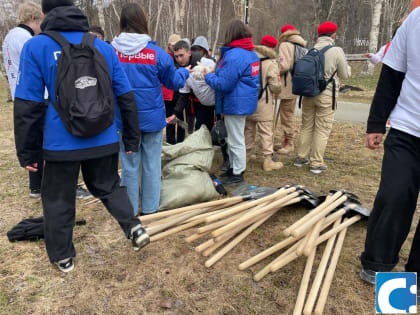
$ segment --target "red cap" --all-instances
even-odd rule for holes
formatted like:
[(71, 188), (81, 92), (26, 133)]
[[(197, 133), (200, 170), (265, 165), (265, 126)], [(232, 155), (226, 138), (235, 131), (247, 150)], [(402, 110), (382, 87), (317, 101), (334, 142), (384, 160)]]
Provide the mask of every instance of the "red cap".
[(327, 34), (334, 33), (337, 31), (337, 26), (335, 23), (331, 22), (323, 22), (318, 28), (318, 33), (319, 35), (323, 34)]
[(296, 29), (293, 25), (289, 24), (284, 25), (281, 29), (281, 33), (285, 33), (287, 31), (292, 30), (296, 30)]
[(266, 35), (262, 38), (261, 43), (261, 44), (267, 46), (271, 48), (275, 48), (277, 46), (278, 42), (276, 38), (274, 36), (270, 35)]

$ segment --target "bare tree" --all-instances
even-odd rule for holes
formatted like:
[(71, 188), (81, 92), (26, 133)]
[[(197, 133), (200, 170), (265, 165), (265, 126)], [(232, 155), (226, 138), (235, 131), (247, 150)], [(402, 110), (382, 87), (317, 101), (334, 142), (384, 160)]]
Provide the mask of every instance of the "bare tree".
[[(378, 47), (378, 42), (380, 27), (381, 16), (382, 8), (384, 1), (385, 0), (371, 0), (372, 6), (372, 20), (370, 32), (369, 37), (369, 51), (372, 52), (376, 52), (376, 51)], [(373, 74), (374, 68), (374, 64), (367, 62), (367, 74)]]

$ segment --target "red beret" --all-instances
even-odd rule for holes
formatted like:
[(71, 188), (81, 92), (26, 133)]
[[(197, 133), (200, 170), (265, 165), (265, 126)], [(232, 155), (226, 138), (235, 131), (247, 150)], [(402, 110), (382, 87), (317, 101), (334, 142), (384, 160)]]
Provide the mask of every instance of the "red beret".
[(271, 48), (275, 48), (277, 46), (278, 42), (276, 38), (274, 36), (270, 35), (266, 35), (262, 38), (261, 43), (261, 44), (267, 46)]
[(337, 31), (337, 26), (335, 23), (331, 22), (323, 22), (318, 28), (318, 33), (319, 35), (323, 34), (327, 34), (334, 33)]
[(296, 30), (296, 29), (293, 25), (289, 24), (284, 25), (281, 29), (281, 33), (285, 33), (287, 31), (292, 30)]

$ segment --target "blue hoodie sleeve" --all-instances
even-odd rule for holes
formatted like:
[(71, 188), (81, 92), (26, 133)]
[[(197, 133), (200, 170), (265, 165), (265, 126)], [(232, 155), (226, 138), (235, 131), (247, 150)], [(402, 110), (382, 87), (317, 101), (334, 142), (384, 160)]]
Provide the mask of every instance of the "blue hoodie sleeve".
[(111, 54), (112, 58), (112, 81), (113, 91), (115, 96), (118, 97), (131, 91), (132, 91), (132, 88), (126, 74), (122, 68), (121, 64), (114, 50)]
[(189, 70), (182, 68), (176, 69), (176, 68), (170, 55), (165, 52), (159, 54), (158, 67), (158, 74), (160, 82), (162, 82), (165, 87), (171, 90), (178, 90), (184, 87), (185, 83), (189, 76)]
[(206, 83), (211, 87), (216, 90), (223, 93), (228, 93), (233, 91), (239, 80), (242, 74), (242, 70), (240, 66), (235, 63), (233, 59), (224, 58), (222, 61), (222, 67), (218, 69), (217, 74), (211, 73), (207, 74), (205, 78)]
[(39, 102), (44, 102), (44, 96), (45, 86), (42, 74), (41, 68), (32, 54), (32, 50), (31, 39), (24, 46), (20, 58), (19, 71), (16, 89), (15, 93), (15, 97), (30, 101)]

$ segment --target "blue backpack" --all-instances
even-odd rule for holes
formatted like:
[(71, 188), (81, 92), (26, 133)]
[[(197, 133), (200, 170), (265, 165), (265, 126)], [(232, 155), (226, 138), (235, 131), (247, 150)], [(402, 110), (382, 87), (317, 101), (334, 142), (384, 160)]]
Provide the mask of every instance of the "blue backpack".
[(321, 92), (325, 90), (329, 83), (333, 82), (333, 109), (335, 106), (335, 82), (334, 78), (336, 71), (327, 82), (325, 78), (324, 68), (325, 64), (325, 52), (335, 46), (329, 45), (320, 50), (313, 48), (304, 56), (296, 62), (292, 79), (293, 88), (292, 90), (292, 94), (301, 96), (299, 104), (301, 104), (302, 96), (311, 97), (318, 96)]

